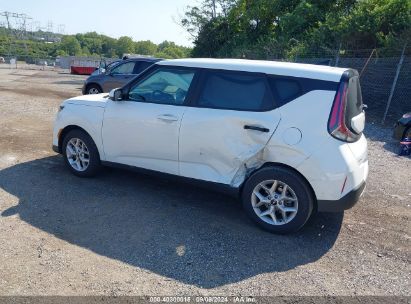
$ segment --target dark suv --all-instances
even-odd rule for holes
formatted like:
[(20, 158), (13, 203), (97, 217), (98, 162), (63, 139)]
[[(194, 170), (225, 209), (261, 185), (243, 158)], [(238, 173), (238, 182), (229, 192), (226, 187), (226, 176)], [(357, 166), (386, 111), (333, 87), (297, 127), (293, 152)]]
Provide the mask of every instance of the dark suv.
[(140, 58), (135, 58), (124, 60), (122, 60), (111, 65), (102, 73), (88, 77), (84, 83), (82, 90), (82, 94), (96, 94), (106, 92), (108, 92), (114, 88), (121, 87), (124, 85), (137, 75), (161, 59), (148, 57), (142, 57)]

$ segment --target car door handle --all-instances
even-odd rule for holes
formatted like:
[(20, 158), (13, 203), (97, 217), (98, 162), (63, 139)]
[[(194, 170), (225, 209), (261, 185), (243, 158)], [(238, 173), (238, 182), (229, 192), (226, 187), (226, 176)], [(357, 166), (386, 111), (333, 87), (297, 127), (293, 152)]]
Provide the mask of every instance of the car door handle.
[(271, 131), (267, 128), (257, 126), (249, 125), (244, 125), (244, 129), (249, 130), (254, 130), (267, 133), (267, 132)]
[(171, 114), (162, 114), (164, 115), (159, 115), (157, 118), (164, 121), (177, 121), (180, 119), (176, 116)]

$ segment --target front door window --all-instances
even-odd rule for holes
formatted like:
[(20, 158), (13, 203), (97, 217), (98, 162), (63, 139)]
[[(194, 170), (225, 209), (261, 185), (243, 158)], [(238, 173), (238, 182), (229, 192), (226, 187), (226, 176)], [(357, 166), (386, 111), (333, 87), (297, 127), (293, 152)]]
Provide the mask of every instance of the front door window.
[(191, 83), (195, 73), (194, 71), (174, 69), (162, 69), (160, 68), (143, 80), (130, 89), (129, 94), (129, 99), (131, 100), (165, 104), (178, 105), (184, 104)]

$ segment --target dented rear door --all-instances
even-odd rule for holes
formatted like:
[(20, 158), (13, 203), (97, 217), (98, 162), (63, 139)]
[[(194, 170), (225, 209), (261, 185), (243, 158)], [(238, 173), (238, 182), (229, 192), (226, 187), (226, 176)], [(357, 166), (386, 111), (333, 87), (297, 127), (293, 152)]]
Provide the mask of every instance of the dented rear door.
[(230, 185), (236, 187), (240, 185), (249, 171), (262, 165), (263, 161), (262, 157), (265, 147), (275, 130), (280, 120), (280, 113), (276, 108), (270, 91), (267, 84), (265, 75), (256, 73), (233, 72), (223, 71), (208, 71), (202, 76), (201, 85), (196, 96), (196, 103), (185, 112), (180, 129), (179, 148), (179, 171), (182, 176)]

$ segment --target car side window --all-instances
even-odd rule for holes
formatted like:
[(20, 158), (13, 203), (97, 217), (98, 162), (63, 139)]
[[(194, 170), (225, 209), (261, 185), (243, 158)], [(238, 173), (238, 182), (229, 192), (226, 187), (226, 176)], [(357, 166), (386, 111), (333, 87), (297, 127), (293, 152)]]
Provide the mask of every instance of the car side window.
[(137, 62), (134, 70), (134, 74), (139, 74), (145, 70), (152, 65), (153, 65), (153, 62), (143, 61), (139, 62)]
[(119, 65), (111, 70), (111, 74), (115, 75), (118, 74), (132, 74), (134, 69), (135, 63), (136, 62), (128, 62)]
[(285, 104), (289, 101), (294, 99), (301, 95), (302, 95), (302, 89), (298, 81), (289, 79), (274, 78), (270, 78), (269, 82), (272, 89), (278, 96), (278, 98), (277, 98), (281, 105)]
[(265, 76), (257, 73), (234, 72), (216, 71), (210, 71), (206, 73), (201, 92), (198, 98), (198, 106), (212, 108), (236, 110), (261, 111), (273, 109), (274, 105), (269, 89), (267, 88)]
[(162, 68), (159, 68), (143, 80), (132, 87), (129, 92), (129, 100), (176, 105), (180, 105), (184, 103), (186, 99), (191, 83), (195, 74), (195, 72), (191, 70)]

